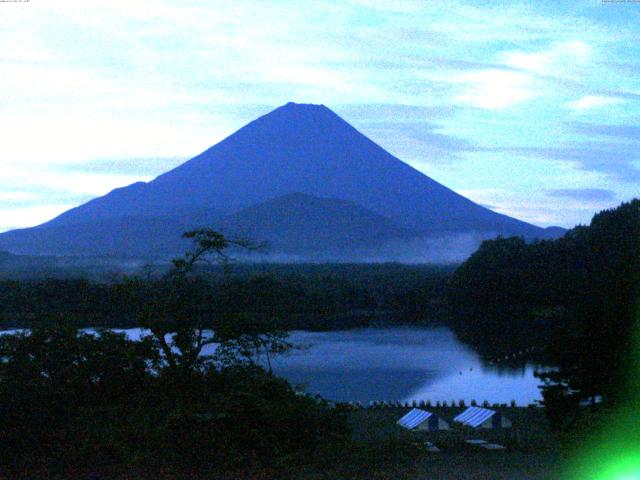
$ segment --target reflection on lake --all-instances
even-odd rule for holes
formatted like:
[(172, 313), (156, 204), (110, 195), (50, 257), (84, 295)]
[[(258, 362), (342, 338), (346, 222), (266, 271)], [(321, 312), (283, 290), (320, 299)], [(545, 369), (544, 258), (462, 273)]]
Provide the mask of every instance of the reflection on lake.
[[(534, 378), (532, 365), (511, 369), (483, 366), (479, 356), (459, 341), (448, 328), (386, 327), (323, 332), (293, 331), (288, 340), (299, 347), (284, 355), (271, 360), (274, 372), (296, 385), (303, 385), (306, 392), (337, 401), (405, 400), (450, 401), (464, 400), (468, 403), (473, 399), (479, 402), (487, 400), (491, 403), (507, 403), (514, 399), (521, 406), (541, 399), (538, 379)], [(122, 330), (132, 339), (139, 339), (142, 333), (141, 329)], [(206, 354), (216, 347), (210, 346)]]
[(458, 401), (462, 399), (468, 403), (472, 400), (505, 403), (515, 400), (521, 406), (541, 399), (538, 380), (533, 376), (534, 366), (528, 365), (520, 369), (499, 370), (494, 367), (483, 366), (478, 355), (457, 340), (453, 333), (447, 328), (394, 327), (390, 328), (367, 328), (344, 331), (320, 332), (291, 332), (290, 341), (303, 347), (273, 361), (274, 371), (294, 384), (303, 384), (307, 392), (340, 401), (403, 400)]

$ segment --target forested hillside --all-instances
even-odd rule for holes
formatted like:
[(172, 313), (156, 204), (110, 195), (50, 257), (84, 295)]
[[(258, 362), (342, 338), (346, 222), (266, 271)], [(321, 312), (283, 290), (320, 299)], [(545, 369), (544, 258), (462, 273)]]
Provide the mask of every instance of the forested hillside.
[(514, 349), (544, 348), (549, 360), (560, 367), (560, 371), (547, 376), (549, 383), (547, 399), (552, 396), (575, 403), (585, 399), (601, 398), (615, 402), (623, 391), (630, 371), (640, 283), (640, 200), (636, 199), (613, 209), (603, 211), (594, 216), (589, 226), (577, 226), (560, 239), (530, 243), (518, 238), (501, 238), (484, 242), (476, 253), (457, 269), (452, 279), (449, 300), (456, 330), (462, 338), (489, 353), (508, 353)]
[[(211, 319), (219, 315), (250, 313), (277, 318), (282, 328), (324, 330), (366, 325), (382, 316), (392, 321), (433, 323), (440, 315), (447, 282), (454, 268), (425, 265), (375, 264), (366, 265), (356, 264), (273, 264), (251, 265), (236, 264), (228, 267), (226, 274), (220, 266), (203, 266), (198, 270), (203, 280), (193, 293), (192, 307), (197, 314)], [(26, 280), (0, 280), (0, 328), (29, 327), (35, 319), (64, 317), (82, 327), (138, 327), (137, 310), (147, 302), (146, 292), (158, 282), (159, 278), (153, 275), (114, 278), (111, 282), (93, 282), (83, 278)]]

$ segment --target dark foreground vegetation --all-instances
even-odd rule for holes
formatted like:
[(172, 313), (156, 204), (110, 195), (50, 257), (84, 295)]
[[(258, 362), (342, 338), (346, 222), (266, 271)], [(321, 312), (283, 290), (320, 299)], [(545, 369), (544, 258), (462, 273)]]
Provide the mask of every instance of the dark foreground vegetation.
[[(213, 323), (205, 321), (208, 313), (197, 310), (207, 292), (200, 278), (192, 274), (196, 264), (207, 257), (222, 258), (231, 241), (208, 229), (184, 234), (194, 240), (194, 250), (175, 260), (173, 268), (161, 278), (138, 285), (133, 281), (131, 290), (140, 297), (133, 312), (149, 333), (139, 342), (127, 340), (124, 335), (105, 331), (94, 334), (83, 333), (64, 320), (64, 311), (33, 321), (28, 332), (0, 337), (0, 471), (10, 478), (108, 478), (132, 475), (136, 478), (185, 478), (195, 474), (215, 478), (286, 478), (289, 471), (323, 461), (323, 452), (348, 446), (347, 426), (339, 409), (330, 409), (324, 402), (297, 395), (289, 385), (256, 365), (259, 356), (279, 354), (289, 348), (285, 335), (269, 322), (232, 315), (219, 315)], [(220, 344), (214, 356), (201, 355), (204, 347), (214, 342)], [(204, 330), (207, 326), (216, 329), (212, 337)]]
[[(113, 479), (137, 478), (146, 479), (300, 479), (477, 478), (513, 478), (514, 474), (528, 473), (526, 478), (546, 478), (559, 464), (558, 444), (547, 426), (543, 412), (536, 408), (503, 408), (501, 412), (513, 421), (515, 429), (481, 433), (456, 427), (450, 432), (424, 432), (417, 434), (399, 428), (395, 423), (408, 409), (355, 409), (296, 394), (288, 384), (240, 357), (214, 358), (200, 364), (173, 366), (164, 360), (152, 337), (143, 342), (131, 342), (122, 335), (106, 332), (93, 336), (60, 324), (37, 326), (29, 335), (7, 336), (0, 338), (0, 352), (5, 360), (0, 370), (0, 473), (8, 478)], [(480, 437), (507, 446), (507, 451), (485, 452), (464, 443), (465, 439)], [(433, 411), (449, 420), (463, 409), (438, 407)], [(428, 453), (421, 443), (429, 439), (443, 450), (436, 454)]]
[[(605, 425), (609, 414), (623, 407), (637, 412), (638, 399), (632, 387), (636, 376), (637, 302), (640, 279), (640, 200), (597, 214), (589, 226), (573, 228), (562, 239), (529, 243), (517, 238), (489, 240), (459, 269), (392, 265), (198, 267), (206, 256), (222, 260), (231, 242), (210, 229), (188, 233), (195, 247), (165, 272), (98, 283), (81, 280), (3, 281), (0, 285), (0, 319), (3, 327), (27, 327), (31, 332), (0, 336), (0, 473), (8, 478), (207, 478), (211, 479), (272, 478), (320, 479), (397, 478), (557, 478), (558, 463), (588, 435)], [(285, 331), (295, 328), (317, 329), (366, 325), (383, 316), (390, 322), (446, 323), (488, 358), (535, 352), (557, 368), (542, 374), (545, 409), (514, 409), (504, 415), (513, 417), (514, 431), (492, 433), (508, 450), (499, 452), (479, 452), (465, 445), (466, 431), (433, 434), (429, 439), (444, 448), (437, 456), (425, 452), (419, 436), (399, 431), (394, 423), (402, 412), (355, 410), (298, 394), (286, 383), (258, 365), (290, 348)], [(138, 343), (109, 331), (87, 334), (79, 327), (143, 326), (148, 334)], [(214, 341), (220, 345), (214, 356), (202, 356), (203, 349)]]
[[(389, 469), (403, 468), (410, 457), (402, 443), (390, 438), (374, 446), (354, 440), (350, 433), (345, 408), (297, 394), (290, 385), (259, 366), (263, 359), (290, 349), (280, 315), (310, 312), (325, 314), (339, 311), (346, 306), (380, 307), (359, 290), (354, 294), (345, 278), (333, 282), (324, 271), (314, 283), (293, 276), (284, 283), (271, 275), (239, 275), (233, 279), (215, 277), (196, 268), (207, 256), (219, 261), (233, 242), (208, 229), (185, 234), (194, 241), (194, 249), (173, 262), (173, 268), (158, 277), (125, 278), (111, 284), (94, 284), (83, 281), (49, 281), (30, 283), (5, 283), (3, 310), (7, 323), (16, 322), (28, 330), (0, 337), (0, 474), (10, 478), (189, 478), (229, 479), (256, 478), (388, 478)], [(130, 341), (123, 335), (104, 330), (86, 334), (78, 326), (114, 325), (110, 320), (123, 316), (147, 331), (142, 341)], [(385, 290), (386, 300), (406, 296), (407, 289), (396, 280), (396, 287)], [(213, 356), (202, 355), (204, 347), (214, 342), (219, 345)], [(323, 282), (341, 287), (315, 290)], [(388, 275), (372, 269), (372, 277)]]
[(0, 351), (4, 359), (0, 372), (0, 464), (7, 478), (50, 478), (58, 474), (65, 478), (84, 478), (91, 473), (101, 479), (136, 471), (142, 479), (165, 472), (169, 475), (208, 471), (212, 478), (230, 478), (218, 472), (234, 472), (240, 476), (245, 472), (260, 472), (280, 476), (286, 467), (319, 461), (322, 450), (347, 442), (346, 427), (341, 414), (309, 398), (296, 395), (288, 384), (257, 367), (238, 363), (221, 368), (218, 363), (203, 367), (173, 367), (161, 360), (159, 351), (149, 342), (131, 342), (120, 335), (104, 332), (99, 335), (79, 334), (72, 328), (57, 326), (35, 328), (29, 336), (0, 338)]
[[(225, 267), (217, 265), (196, 265), (199, 283), (190, 285), (189, 302), (196, 314), (210, 319), (223, 315), (258, 315), (277, 320), (282, 329), (330, 330), (364, 326), (383, 318), (393, 322), (428, 323), (440, 321), (447, 281), (454, 270), (453, 266), (382, 264), (263, 264), (254, 265), (230, 264)], [(159, 288), (163, 276), (149, 269), (143, 274), (131, 277), (114, 276), (111, 281), (96, 282), (81, 278), (62, 279), (58, 278), (22, 280), (0, 279), (0, 329), (25, 327), (42, 318), (54, 316), (63, 317), (81, 327), (135, 327), (140, 325), (139, 311), (148, 303), (148, 295)]]
[[(590, 225), (573, 228), (561, 239), (528, 244), (518, 238), (501, 238), (486, 242), (454, 274), (449, 295), (453, 324), (460, 337), (486, 353), (503, 350), (537, 348), (558, 369), (541, 374), (546, 384), (543, 390), (546, 409), (553, 425), (560, 429), (571, 430), (583, 424), (589, 428), (589, 422), (583, 422), (578, 405), (590, 403), (593, 411), (609, 412), (632, 405), (636, 410), (640, 402), (636, 395), (640, 320), (639, 306), (640, 280), (640, 200), (633, 200), (614, 209), (601, 212), (594, 216)], [(592, 426), (602, 420), (592, 420)]]

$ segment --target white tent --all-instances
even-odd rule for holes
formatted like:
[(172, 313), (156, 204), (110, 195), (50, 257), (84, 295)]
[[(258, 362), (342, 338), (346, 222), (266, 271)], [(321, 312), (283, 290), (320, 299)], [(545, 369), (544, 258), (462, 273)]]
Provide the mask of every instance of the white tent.
[(449, 430), (450, 428), (448, 423), (437, 415), (431, 412), (429, 412), (415, 408), (409, 412), (397, 421), (397, 424), (405, 428), (412, 430), (428, 431), (445, 430)]
[(511, 428), (512, 424), (510, 420), (505, 417), (499, 412), (493, 410), (477, 407), (470, 407), (454, 418), (454, 421), (473, 428), (485, 429), (504, 428)]

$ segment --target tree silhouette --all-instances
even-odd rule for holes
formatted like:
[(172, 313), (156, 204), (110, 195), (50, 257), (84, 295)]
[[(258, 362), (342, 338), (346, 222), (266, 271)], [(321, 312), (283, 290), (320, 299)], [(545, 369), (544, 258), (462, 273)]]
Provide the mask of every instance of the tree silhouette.
[[(209, 228), (186, 232), (182, 237), (193, 241), (193, 247), (181, 257), (174, 259), (172, 269), (158, 281), (138, 283), (138, 287), (142, 289), (146, 298), (140, 316), (142, 326), (149, 330), (151, 339), (163, 353), (160, 367), (164, 366), (183, 371), (206, 368), (215, 359), (227, 365), (236, 362), (253, 362), (259, 360), (260, 354), (265, 354), (268, 362), (271, 354), (284, 352), (291, 346), (285, 341), (286, 333), (279, 329), (273, 319), (252, 318), (248, 321), (233, 314), (214, 313), (210, 307), (214, 302), (206, 281), (194, 272), (198, 264), (207, 262), (227, 265), (231, 258), (227, 252), (231, 247), (253, 252), (264, 247), (248, 239), (231, 239)], [(217, 356), (202, 354), (206, 346), (217, 344)]]

